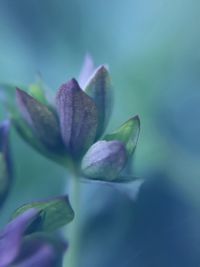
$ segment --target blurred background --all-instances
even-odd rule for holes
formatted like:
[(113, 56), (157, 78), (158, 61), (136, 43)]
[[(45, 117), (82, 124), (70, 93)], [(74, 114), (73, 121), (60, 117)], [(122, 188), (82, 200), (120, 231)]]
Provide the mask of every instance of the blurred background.
[[(52, 90), (56, 91), (60, 84), (72, 77), (78, 77), (85, 54), (89, 51), (97, 65), (105, 62), (109, 65), (115, 90), (115, 102), (111, 122), (108, 128), (108, 132), (114, 129), (131, 116), (139, 114), (141, 121), (141, 133), (133, 164), (135, 175), (145, 180), (136, 200), (107, 187), (98, 185), (85, 185), (83, 189), (82, 226), (82, 245), (79, 258), (81, 267), (166, 267), (200, 267), (200, 115), (200, 15), (200, 0), (128, 0), (124, 1), (66, 0), (28, 0), (0, 0), (0, 83), (27, 85), (35, 81), (35, 76), (39, 72)], [(12, 131), (12, 146), (16, 175), (12, 190), (0, 217), (1, 227), (7, 221), (11, 212), (22, 203), (45, 197), (57, 195), (62, 192), (68, 178), (65, 170), (39, 155), (21, 140), (16, 134)], [(7, 115), (1, 108), (0, 118), (4, 119)]]

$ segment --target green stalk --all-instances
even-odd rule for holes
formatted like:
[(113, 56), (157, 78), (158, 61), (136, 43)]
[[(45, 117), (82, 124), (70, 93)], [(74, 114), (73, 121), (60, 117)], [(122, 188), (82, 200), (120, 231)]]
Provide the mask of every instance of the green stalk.
[(69, 243), (69, 248), (64, 258), (64, 262), (63, 266), (66, 267), (78, 267), (80, 239), (79, 240), (80, 234), (80, 219), (79, 215), (80, 209), (80, 183), (78, 175), (74, 175), (71, 180), (71, 186), (70, 199), (73, 209), (75, 213), (75, 217), (72, 223), (68, 226), (67, 227), (67, 233), (66, 237)]

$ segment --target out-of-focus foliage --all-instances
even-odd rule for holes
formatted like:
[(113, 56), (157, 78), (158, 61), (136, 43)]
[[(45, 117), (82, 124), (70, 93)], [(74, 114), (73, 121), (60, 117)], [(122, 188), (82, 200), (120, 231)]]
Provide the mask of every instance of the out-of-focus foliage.
[[(199, 17), (200, 1), (190, 0), (161, 1), (155, 0), (99, 1), (63, 0), (59, 1), (47, 0), (42, 1), (26, 0), (13, 1), (9, 0), (2, 0), (0, 6), (0, 82), (19, 86), (33, 83), (36, 72), (41, 72), (46, 83), (55, 91), (62, 82), (78, 75), (85, 52), (91, 52), (96, 64), (104, 62), (109, 64), (115, 87), (114, 109), (108, 131), (112, 132), (125, 120), (133, 114), (139, 114), (141, 121), (141, 134), (133, 166), (136, 175), (147, 179), (155, 169), (165, 173), (174, 188), (181, 192), (175, 205), (170, 189), (156, 188), (157, 192), (162, 192), (149, 208), (149, 202), (155, 196), (147, 190), (145, 201), (139, 198), (138, 208), (144, 213), (135, 213), (133, 203), (111, 189), (102, 185), (84, 186), (83, 221), (88, 217), (92, 218), (85, 234), (84, 247), (81, 256), (82, 267), (115, 266), (157, 267), (164, 266), (198, 266), (199, 228), (199, 219), (196, 215), (199, 211), (200, 172), (199, 168), (200, 152), (200, 54)], [(37, 154), (17, 137), (13, 131), (12, 141), (16, 175), (16, 180), (6, 206), (1, 216), (2, 224), (8, 216), (19, 204), (59, 193), (65, 191), (66, 172)], [(134, 238), (133, 222), (136, 218), (139, 229), (137, 237), (137, 246), (133, 246)], [(181, 204), (180, 224), (174, 224)], [(0, 117), (5, 119), (6, 113), (0, 105)], [(179, 229), (179, 235), (170, 229)], [(161, 213), (162, 208), (166, 211), (166, 217)], [(175, 244), (168, 254), (170, 244)], [(122, 262), (115, 256), (119, 254)], [(148, 214), (147, 218), (142, 214)], [(154, 188), (156, 183), (152, 183)]]

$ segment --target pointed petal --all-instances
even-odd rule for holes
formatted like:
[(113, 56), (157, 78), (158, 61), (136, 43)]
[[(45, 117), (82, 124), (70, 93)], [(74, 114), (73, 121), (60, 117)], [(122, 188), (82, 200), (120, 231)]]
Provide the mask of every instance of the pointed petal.
[(82, 168), (83, 176), (84, 174), (87, 178), (94, 179), (105, 180), (109, 180), (111, 181), (116, 179), (117, 178), (124, 167), (126, 163), (127, 158), (126, 151), (124, 146), (121, 142), (117, 141), (100, 141), (96, 143), (87, 151), (87, 152), (82, 161)]
[(46, 106), (36, 100), (25, 92), (19, 89), (17, 89), (16, 94), (17, 98), (17, 102), (20, 110), (23, 117), (31, 128), (35, 131), (35, 133), (40, 140), (43, 144), (50, 149), (60, 150), (63, 146), (60, 134), (59, 125), (58, 119), (57, 118), (53, 111), (51, 110)]
[(95, 69), (94, 63), (92, 57), (91, 58), (90, 54), (86, 54), (82, 68), (80, 73), (79, 78), (78, 80), (81, 88), (84, 88), (88, 80), (94, 71)]
[(120, 126), (118, 130), (117, 129), (114, 133), (108, 134), (102, 139), (109, 141), (112, 140), (118, 140), (122, 142), (123, 142), (126, 147), (127, 152), (129, 155), (130, 156), (134, 151), (136, 147), (138, 141), (140, 130), (140, 121), (139, 116), (134, 116), (136, 117), (133, 117), (127, 121), (121, 126)]
[(5, 267), (12, 263), (18, 254), (21, 246), (23, 235), (29, 225), (37, 218), (38, 214), (38, 212), (34, 209), (30, 209), (14, 220), (9, 223), (4, 230), (0, 234), (0, 267)]
[(95, 139), (97, 126), (97, 111), (96, 106), (92, 99), (86, 94), (80, 88), (76, 80), (72, 79), (67, 83), (62, 85), (59, 90), (57, 96), (57, 109), (59, 114), (60, 120), (61, 130), (62, 136), (66, 146), (73, 156), (78, 156), (85, 152)]
[(88, 82), (86, 86), (85, 91), (94, 101), (96, 104), (98, 111), (98, 119), (99, 123), (97, 131), (97, 139), (103, 133), (108, 123), (111, 114), (112, 106), (112, 87), (110, 75), (106, 67), (104, 66), (100, 66), (94, 73), (93, 75)]

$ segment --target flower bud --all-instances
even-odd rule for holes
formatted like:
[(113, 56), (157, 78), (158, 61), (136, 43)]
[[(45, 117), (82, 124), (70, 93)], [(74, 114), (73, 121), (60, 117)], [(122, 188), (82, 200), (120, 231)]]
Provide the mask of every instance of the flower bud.
[(29, 95), (25, 92), (19, 89), (18, 88), (16, 94), (17, 98), (17, 102), (22, 115), (24, 119), (31, 128), (35, 134), (38, 139), (50, 150), (59, 151), (63, 149), (63, 145), (60, 133), (58, 118), (57, 118), (56, 114), (45, 105), (39, 102), (31, 96)]
[(109, 181), (117, 179), (120, 173), (124, 167), (126, 163), (127, 157), (125, 148), (122, 142), (116, 141), (99, 141), (93, 145), (87, 152), (83, 158), (82, 162), (82, 166), (81, 166), (83, 174), (84, 175), (88, 178), (93, 179), (103, 180), (107, 180)]
[(105, 129), (108, 123), (111, 114), (112, 104), (112, 88), (110, 75), (106, 67), (104, 66), (100, 66), (94, 73), (93, 75), (88, 82), (85, 88), (85, 92), (93, 99), (97, 107), (98, 111), (98, 120), (97, 139), (101, 136)]
[(74, 156), (79, 156), (83, 154), (89, 147), (93, 143), (96, 136), (97, 124), (98, 124), (97, 117), (97, 111), (96, 106), (92, 99), (83, 91), (81, 89), (75, 79), (71, 79), (68, 83), (62, 85), (59, 90), (57, 96), (57, 108), (60, 120), (60, 124), (62, 136), (65, 144), (69, 152)]

